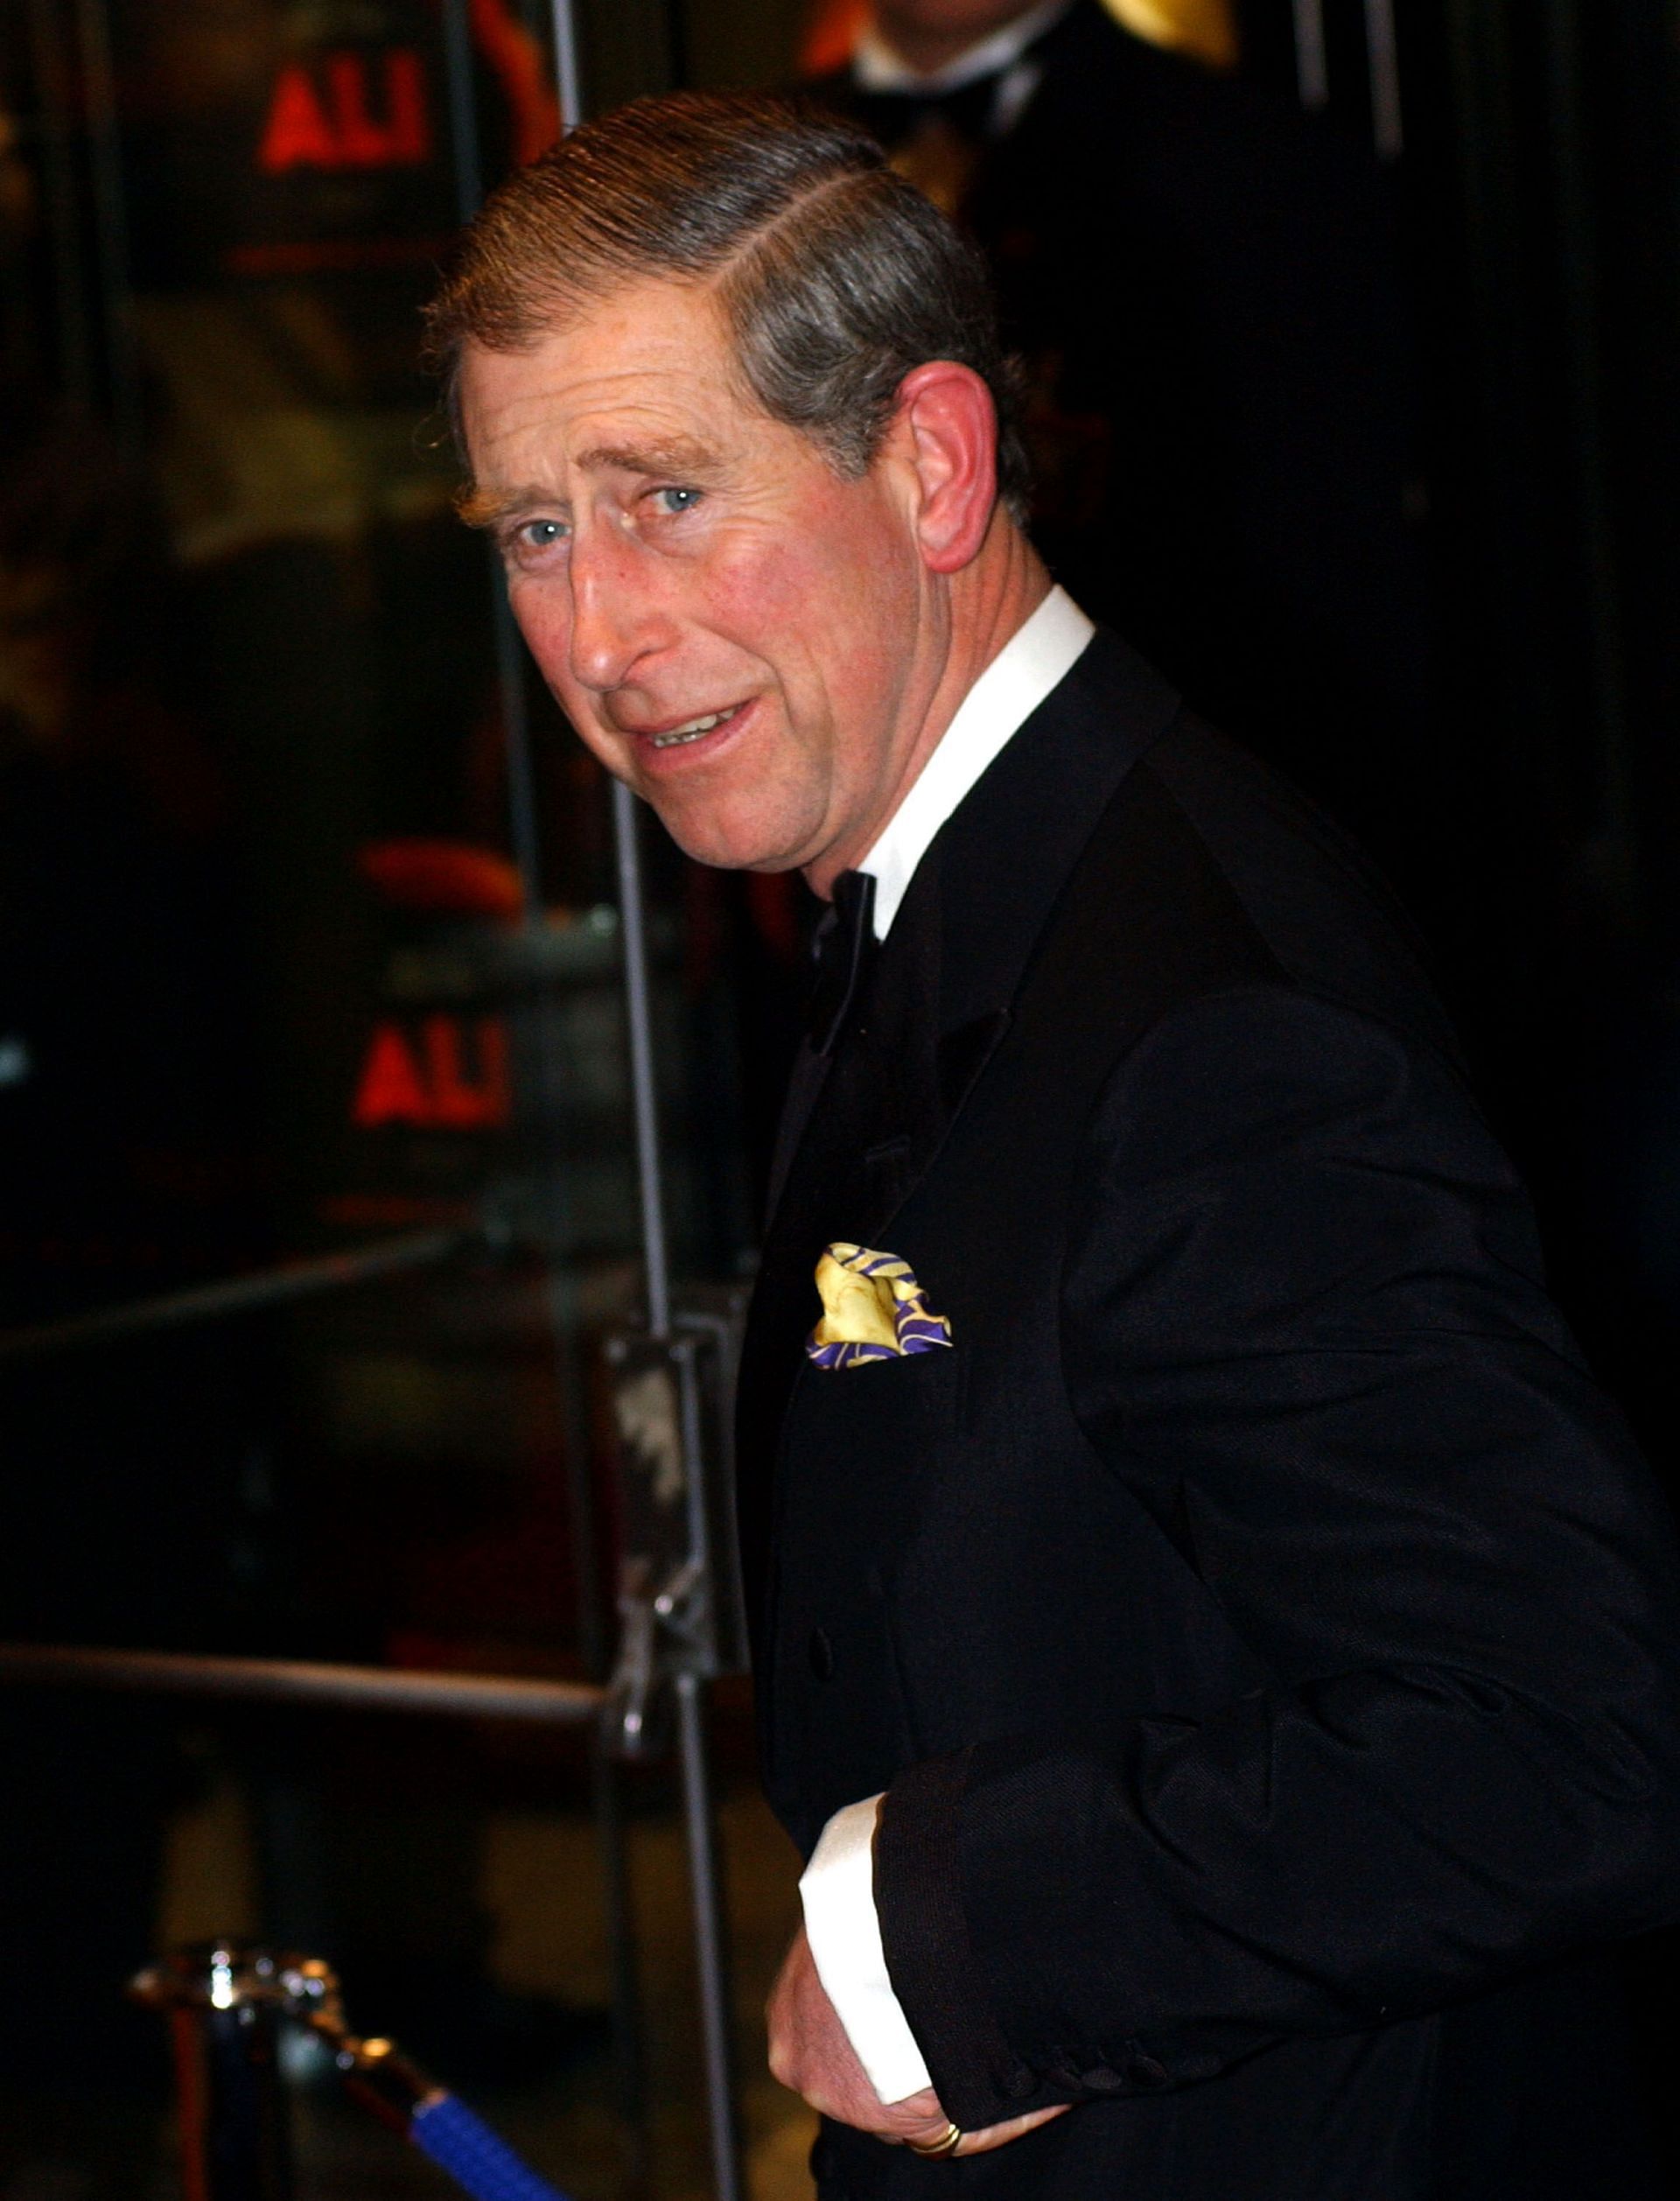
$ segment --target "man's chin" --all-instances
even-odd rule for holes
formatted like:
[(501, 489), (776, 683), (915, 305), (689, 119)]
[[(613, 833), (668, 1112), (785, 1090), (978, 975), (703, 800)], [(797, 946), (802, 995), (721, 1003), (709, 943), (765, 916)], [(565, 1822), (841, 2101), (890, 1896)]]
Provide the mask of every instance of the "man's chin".
[(696, 844), (673, 834), (683, 853), (704, 867), (761, 874), (782, 873), (802, 868), (797, 856), (780, 854), (754, 854), (710, 843)]
[(684, 806), (662, 804), (655, 799), (653, 805), (671, 838), (690, 859), (710, 868), (775, 873), (798, 868), (805, 859), (802, 843), (788, 846), (786, 838), (760, 823), (755, 825), (744, 822), (738, 825), (684, 813)]

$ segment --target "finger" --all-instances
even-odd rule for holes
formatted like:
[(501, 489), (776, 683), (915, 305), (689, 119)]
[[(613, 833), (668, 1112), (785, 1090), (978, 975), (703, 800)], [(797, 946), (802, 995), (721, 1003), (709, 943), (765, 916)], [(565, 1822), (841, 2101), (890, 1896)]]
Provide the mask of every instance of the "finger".
[(948, 2134), (949, 2121), (932, 2087), (885, 2106), (863, 2126), (874, 2136), (893, 2145), (933, 2143)]
[(945, 2131), (948, 2120), (934, 2089), (930, 2086), (885, 2106), (887, 2120), (895, 2131), (906, 2132), (918, 2139), (925, 2136), (924, 2127), (934, 2134)]
[(913, 2148), (930, 2147), (948, 2137), (951, 2121), (941, 2115), (910, 2125), (896, 2122), (881, 2129), (878, 2136)]
[(1060, 2104), (1019, 2116), (994, 2126), (964, 2134), (953, 2151), (953, 2156), (964, 2156), (991, 2151), (1019, 2138), (1027, 2133), (1063, 2114), (1071, 2105)]

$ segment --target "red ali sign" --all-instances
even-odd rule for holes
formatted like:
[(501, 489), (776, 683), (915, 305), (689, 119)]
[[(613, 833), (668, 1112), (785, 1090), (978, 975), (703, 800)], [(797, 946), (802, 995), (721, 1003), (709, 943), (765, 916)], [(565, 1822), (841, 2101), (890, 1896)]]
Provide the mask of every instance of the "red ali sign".
[(457, 1131), (495, 1130), (505, 1127), (510, 1120), (512, 1102), (507, 1027), (500, 1018), (488, 1014), (468, 1020), (441, 1013), (426, 1017), (413, 1034), (395, 1021), (382, 1022), (374, 1027), (361, 1070), (353, 1109), (354, 1122), (363, 1129), (397, 1124), (415, 1128)]
[(258, 155), (258, 166), (265, 172), (277, 174), (300, 166), (332, 172), (421, 165), (432, 153), (432, 137), (421, 56), (410, 48), (373, 51), (348, 49), (325, 53), (312, 68), (295, 62), (283, 69), (276, 81)]
[[(405, 47), (334, 49), (284, 66), (276, 82), (256, 158), (261, 172), (276, 175), (301, 168), (336, 172), (418, 166), (432, 158), (434, 144), (424, 69), (419, 52)], [(501, 90), (513, 133), (510, 151), (518, 165), (536, 158), (558, 134), (559, 116), (542, 47), (506, 0), (466, 0), (472, 45)]]

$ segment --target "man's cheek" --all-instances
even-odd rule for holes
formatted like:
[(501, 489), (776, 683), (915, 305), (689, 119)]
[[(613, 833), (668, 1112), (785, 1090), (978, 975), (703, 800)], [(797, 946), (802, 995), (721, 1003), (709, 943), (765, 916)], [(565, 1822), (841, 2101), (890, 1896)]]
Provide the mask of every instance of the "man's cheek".
[(569, 640), (568, 625), (551, 597), (516, 578), (508, 587), (508, 602), (515, 624), (546, 682), (557, 695), (567, 668)]
[(785, 551), (776, 556), (728, 563), (711, 575), (708, 594), (712, 619), (725, 633), (735, 635), (766, 655), (774, 656), (777, 636), (798, 631), (802, 615), (808, 620), (819, 579), (820, 563)]
[(613, 740), (596, 725), (589, 692), (574, 678), (570, 671), (570, 623), (556, 604), (534, 592), (523, 596), (510, 591), (510, 603), (515, 622), (546, 686), (585, 744), (606, 761), (606, 750)]
[(547, 687), (579, 740), (606, 768), (621, 777), (631, 777), (634, 761), (628, 740), (599, 722), (592, 694), (570, 676), (564, 650), (551, 659), (532, 648)]

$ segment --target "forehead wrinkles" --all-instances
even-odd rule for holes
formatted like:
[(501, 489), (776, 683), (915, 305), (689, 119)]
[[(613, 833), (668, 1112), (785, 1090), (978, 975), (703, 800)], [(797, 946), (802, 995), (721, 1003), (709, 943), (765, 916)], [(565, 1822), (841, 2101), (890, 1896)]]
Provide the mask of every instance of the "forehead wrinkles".
[[(654, 283), (617, 294), (516, 353), (494, 353), (470, 346), (462, 364), (462, 413), (471, 436), (486, 451), (525, 437), (540, 437), (576, 452), (633, 442), (621, 430), (634, 421), (641, 435), (656, 429), (664, 441), (682, 433), (710, 445), (750, 438), (750, 416), (769, 420), (744, 383), (732, 333), (709, 295), (690, 286)], [(578, 424), (593, 415), (610, 416), (584, 431)]]
[(647, 453), (649, 464), (639, 471), (718, 467), (739, 459), (752, 440), (749, 428), (710, 386), (688, 374), (625, 371), (578, 376), (553, 375), (534, 389), (493, 394), (466, 408), (466, 421), (476, 476), (482, 484), (492, 473), (510, 467), (528, 476), (540, 465), (542, 474), (598, 473)]
[[(606, 438), (592, 432), (579, 437), (579, 424), (634, 421), (646, 428), (657, 421), (667, 433), (690, 424), (701, 405), (684, 402), (683, 380), (674, 370), (654, 374), (631, 369), (570, 375), (559, 368), (537, 381), (524, 382), (508, 376), (486, 390), (468, 386), (466, 412), (469, 422), (490, 445), (532, 435), (556, 436), (580, 451)], [(697, 398), (701, 386), (691, 385)]]

